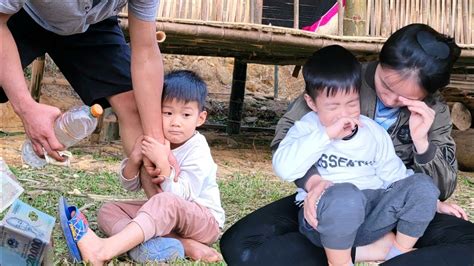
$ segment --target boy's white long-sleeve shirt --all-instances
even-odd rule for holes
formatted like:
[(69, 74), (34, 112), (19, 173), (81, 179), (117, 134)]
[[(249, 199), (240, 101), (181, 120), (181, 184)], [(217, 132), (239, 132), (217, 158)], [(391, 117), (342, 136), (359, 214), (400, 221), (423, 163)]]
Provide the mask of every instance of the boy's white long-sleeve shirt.
[[(173, 176), (167, 179), (161, 184), (161, 188), (165, 191), (173, 193), (187, 200), (195, 202), (209, 209), (216, 219), (221, 229), (224, 225), (225, 217), (224, 209), (221, 207), (220, 192), (216, 180), (217, 166), (213, 160), (209, 146), (204, 136), (196, 131), (195, 135), (178, 148), (171, 150), (176, 159), (180, 168), (180, 172), (177, 183), (173, 181)], [(123, 168), (125, 167), (126, 159), (122, 163), (120, 173), (122, 185), (128, 190), (136, 191), (141, 188), (140, 182), (138, 177), (127, 179), (123, 176)]]
[[(413, 174), (413, 170), (408, 170), (395, 152), (389, 135), (382, 127), (368, 117), (360, 115), (360, 121), (363, 125), (358, 127), (358, 132), (350, 140), (330, 140), (325, 128), (321, 123), (318, 116), (315, 112), (310, 112), (297, 121), (290, 129), (274, 154), (272, 162), (275, 173), (284, 180), (293, 181), (304, 176), (311, 166), (316, 165), (321, 177), (334, 183), (352, 183), (360, 189), (375, 189), (386, 188), (392, 183)], [(305, 195), (304, 190), (299, 190), (298, 200), (304, 199)]]

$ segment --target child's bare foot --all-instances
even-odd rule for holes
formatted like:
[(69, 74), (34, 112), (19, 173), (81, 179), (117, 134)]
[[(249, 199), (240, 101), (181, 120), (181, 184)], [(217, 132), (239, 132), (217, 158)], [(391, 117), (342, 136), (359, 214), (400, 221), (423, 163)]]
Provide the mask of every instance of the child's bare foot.
[(194, 260), (198, 260), (206, 262), (217, 262), (222, 261), (222, 257), (220, 253), (216, 250), (215, 249), (210, 247), (195, 240), (191, 239), (180, 239), (180, 240), (183, 245), (185, 251), (185, 255), (190, 258)]
[(390, 249), (393, 245), (395, 238), (394, 233), (387, 233), (386, 235), (374, 242), (370, 244), (365, 246), (357, 247), (355, 262), (370, 261), (381, 261), (385, 260), (385, 258)]
[(89, 263), (93, 265), (104, 265), (109, 258), (106, 257), (104, 248), (105, 246), (104, 240), (100, 238), (88, 227), (86, 234), (76, 243), (80, 251), (83, 261)]

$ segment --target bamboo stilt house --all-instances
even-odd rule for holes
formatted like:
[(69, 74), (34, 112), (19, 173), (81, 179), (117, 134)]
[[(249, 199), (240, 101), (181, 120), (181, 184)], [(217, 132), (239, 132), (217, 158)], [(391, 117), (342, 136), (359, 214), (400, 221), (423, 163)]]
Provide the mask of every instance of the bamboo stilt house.
[[(426, 23), (438, 31), (454, 37), (462, 51), (456, 70), (458, 74), (450, 86), (454, 88), (454, 99), (473, 104), (469, 109), (474, 112), (474, 30), (473, 23), (474, 11), (474, 0), (290, 0), (161, 0), (156, 20), (157, 30), (166, 32), (166, 40), (158, 45), (163, 53), (174, 54), (231, 57), (235, 58), (234, 77), (232, 88), (231, 102), (238, 103), (229, 114), (229, 122), (235, 125), (229, 127), (228, 133), (238, 133), (240, 125), (240, 116), (245, 88), (245, 80), (247, 63), (286, 65), (301, 65), (316, 49), (333, 44), (340, 44), (363, 58), (375, 59), (385, 40), (392, 33), (403, 26), (413, 23)], [(329, 12), (321, 12), (321, 6), (331, 6), (338, 7), (336, 30), (331, 34), (322, 34), (318, 31), (314, 32), (299, 30), (303, 27)], [(127, 7), (119, 15), (120, 24), (126, 35), (128, 31), (128, 22)], [(41, 79), (36, 79), (38, 87)]]

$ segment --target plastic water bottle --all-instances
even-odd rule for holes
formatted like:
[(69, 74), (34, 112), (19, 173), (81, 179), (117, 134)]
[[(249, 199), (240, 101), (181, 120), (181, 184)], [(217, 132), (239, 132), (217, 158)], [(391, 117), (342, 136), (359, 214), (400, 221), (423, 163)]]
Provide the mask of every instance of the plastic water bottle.
[[(95, 129), (98, 122), (97, 118), (104, 112), (100, 105), (96, 104), (91, 107), (86, 105), (74, 107), (59, 116), (56, 120), (54, 126), (54, 132), (59, 142), (64, 145), (66, 149), (74, 145), (91, 134)], [(36, 155), (33, 149), (32, 142), (28, 139), (26, 139), (22, 146), (22, 161), (34, 168), (41, 168), (47, 164), (46, 160)]]

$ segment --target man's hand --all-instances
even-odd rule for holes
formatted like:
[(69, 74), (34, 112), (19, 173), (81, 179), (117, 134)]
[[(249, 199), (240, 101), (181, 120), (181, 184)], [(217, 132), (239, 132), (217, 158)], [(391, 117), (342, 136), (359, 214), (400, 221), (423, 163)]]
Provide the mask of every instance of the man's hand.
[(141, 136), (137, 138), (132, 150), (129, 156), (128, 157), (129, 162), (135, 165), (140, 167), (142, 165), (143, 161), (143, 157), (141, 147), (142, 149), (142, 146), (143, 136)]
[(326, 128), (326, 132), (330, 139), (341, 139), (347, 136), (351, 135), (356, 126), (361, 126), (361, 124), (358, 118), (344, 117), (338, 120), (333, 124), (327, 127)]
[(58, 108), (51, 106), (34, 102), (27, 108), (21, 108), (22, 111), (18, 113), (23, 123), (27, 135), (33, 144), (33, 148), (36, 154), (41, 157), (44, 157), (43, 149), (51, 157), (58, 161), (63, 161), (66, 159), (59, 155), (57, 151), (65, 148), (57, 139), (54, 132), (54, 124), (56, 119), (61, 113)]
[(307, 195), (304, 202), (304, 216), (306, 220), (315, 230), (318, 224), (317, 217), (316, 204), (319, 200), (323, 192), (329, 187), (333, 185), (333, 183), (327, 180), (323, 180), (320, 176), (311, 176), (307, 183)]
[(459, 206), (453, 203), (444, 202), (438, 201), (437, 206), (437, 212), (439, 213), (451, 215), (463, 219), (467, 221), (468, 219), (468, 217), (465, 211)]
[(423, 153), (427, 150), (429, 145), (428, 138), (428, 133), (434, 121), (436, 115), (434, 110), (429, 107), (422, 101), (412, 100), (399, 96), (399, 100), (406, 106), (411, 113), (409, 120), (409, 125), (411, 137), (418, 153)]

